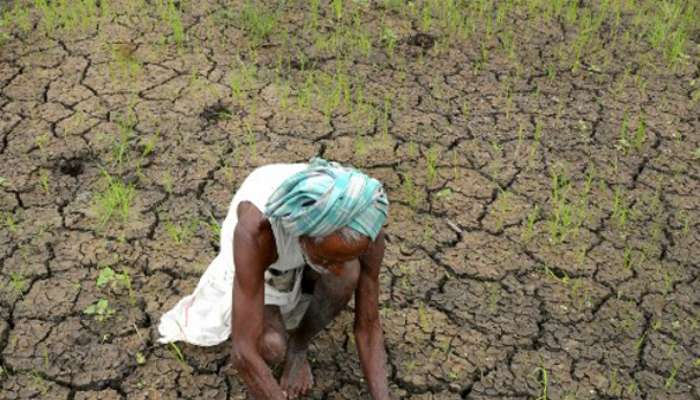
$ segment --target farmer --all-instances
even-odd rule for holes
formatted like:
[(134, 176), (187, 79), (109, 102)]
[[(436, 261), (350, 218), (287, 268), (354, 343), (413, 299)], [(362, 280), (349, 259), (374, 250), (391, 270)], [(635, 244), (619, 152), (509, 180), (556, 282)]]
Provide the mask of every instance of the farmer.
[[(244, 181), (234, 196), (221, 230), (221, 250), (202, 276), (194, 292), (182, 299), (162, 317), (159, 327), (161, 343), (181, 341), (203, 346), (217, 345), (232, 336), (231, 363), (256, 399), (293, 399), (305, 394), (314, 382), (307, 354), (311, 339), (331, 322), (355, 293), (355, 317), (354, 330), (361, 366), (373, 399), (388, 399), (386, 357), (378, 311), (379, 271), (385, 248), (382, 226), (387, 217), (388, 200), (380, 182), (354, 169), (315, 157), (307, 164), (272, 164), (255, 169)], [(276, 381), (269, 366), (284, 362), (280, 383)]]

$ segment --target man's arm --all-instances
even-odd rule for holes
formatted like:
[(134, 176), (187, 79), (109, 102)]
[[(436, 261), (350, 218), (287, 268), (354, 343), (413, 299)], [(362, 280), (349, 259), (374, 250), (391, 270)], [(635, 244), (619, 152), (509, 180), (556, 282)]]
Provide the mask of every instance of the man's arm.
[(247, 212), (239, 213), (239, 220), (234, 233), (234, 260), (236, 267), (232, 300), (232, 363), (247, 386), (254, 399), (262, 400), (282, 400), (287, 398), (260, 353), (258, 345), (263, 332), (264, 288), (264, 271), (270, 263), (274, 248), (270, 250), (270, 237), (264, 228), (265, 221), (260, 219), (260, 212)]
[(372, 242), (367, 250), (359, 259), (361, 270), (355, 296), (356, 308), (354, 331), (362, 370), (369, 387), (373, 399), (378, 400), (389, 399), (386, 363), (386, 356), (378, 306), (379, 296), (379, 272), (385, 249), (384, 234), (383, 229), (374, 242)]

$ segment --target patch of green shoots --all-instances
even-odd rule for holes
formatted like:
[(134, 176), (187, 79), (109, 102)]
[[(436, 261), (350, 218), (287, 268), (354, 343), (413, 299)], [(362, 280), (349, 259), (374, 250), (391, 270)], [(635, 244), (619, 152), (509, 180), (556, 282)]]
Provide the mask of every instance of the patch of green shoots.
[(532, 210), (528, 213), (526, 223), (526, 227), (522, 235), (523, 240), (528, 241), (534, 236), (534, 225), (536, 221), (540, 214), (540, 210), (539, 205), (536, 204)]
[(0, 221), (5, 228), (12, 233), (17, 233), (17, 222), (15, 218), (14, 214), (13, 214), (9, 212), (4, 212)]
[(614, 192), (613, 196), (612, 217), (613, 221), (616, 222), (617, 226), (620, 228), (624, 227), (628, 221), (630, 210), (628, 207), (622, 187), (617, 187)]
[(95, 195), (95, 203), (99, 217), (99, 226), (102, 227), (114, 217), (120, 218), (123, 223), (127, 222), (131, 206), (135, 197), (136, 191), (132, 184), (126, 184), (104, 172), (103, 173), (107, 184), (105, 190)]
[(172, 34), (172, 42), (179, 46), (183, 45), (186, 40), (186, 36), (182, 19), (181, 1), (173, 0), (157, 0), (156, 4), (160, 15), (160, 18), (165, 25), (170, 27)]
[(94, 316), (95, 320), (102, 322), (110, 318), (116, 312), (109, 304), (109, 300), (102, 298), (96, 302), (90, 305), (83, 310), (85, 314)]
[(384, 45), (386, 49), (387, 55), (390, 59), (393, 59), (395, 48), (397, 44), (398, 38), (392, 29), (385, 27), (382, 32), (381, 36), (381, 40)]
[(437, 177), (437, 163), (439, 155), (439, 149), (435, 146), (431, 146), (429, 150), (426, 153), (425, 158), (426, 156), (427, 180), (428, 184), (432, 185)]
[(23, 276), (21, 272), (14, 271), (10, 273), (10, 280), (9, 285), (16, 294), (17, 295), (23, 298), (23, 292), (27, 289), (28, 285), (27, 279)]
[(264, 5), (260, 4), (255, 1), (248, 0), (242, 7), (239, 19), (241, 26), (248, 34), (251, 40), (252, 46), (259, 46), (270, 37), (278, 23), (277, 16), (273, 13), (264, 9)]
[(194, 234), (199, 224), (197, 219), (191, 219), (188, 223), (181, 225), (175, 224), (170, 221), (165, 222), (165, 229), (167, 233), (174, 242), (179, 245), (184, 243), (191, 238)]
[(585, 196), (581, 197), (578, 203), (572, 201), (569, 193), (571, 189), (571, 184), (570, 179), (561, 172), (555, 170), (551, 180), (551, 195), (550, 199), (551, 207), (551, 213), (550, 217), (547, 221), (550, 242), (557, 244), (564, 242), (571, 235), (576, 237), (582, 224), (585, 220), (586, 212), (585, 204), (586, 200)]
[(101, 269), (95, 284), (99, 289), (109, 285), (114, 289), (122, 287), (127, 289), (129, 294), (130, 303), (135, 305), (135, 296), (133, 291), (131, 278), (127, 271), (124, 271), (120, 273), (115, 272), (113, 269), (107, 266)]
[(44, 169), (43, 168), (40, 172), (39, 179), (40, 184), (44, 192), (48, 194), (50, 190), (50, 186), (49, 179), (48, 171)]

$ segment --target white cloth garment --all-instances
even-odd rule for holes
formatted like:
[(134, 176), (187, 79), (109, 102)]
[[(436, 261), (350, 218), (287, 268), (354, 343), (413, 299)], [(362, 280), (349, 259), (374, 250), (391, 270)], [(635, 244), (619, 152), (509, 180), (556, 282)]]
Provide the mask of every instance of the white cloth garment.
[[(162, 316), (158, 329), (160, 334), (159, 343), (182, 341), (201, 346), (212, 346), (227, 340), (231, 331), (231, 322), (233, 282), (235, 270), (233, 248), (234, 229), (237, 223), (237, 206), (242, 201), (250, 201), (262, 212), (267, 200), (277, 187), (288, 177), (306, 168), (306, 162), (296, 164), (272, 164), (256, 168), (243, 182), (233, 198), (226, 217), (222, 225), (220, 252), (205, 271), (193, 293), (180, 300), (174, 307)], [(265, 273), (264, 304), (280, 306), (287, 329), (292, 329), (297, 325), (308, 304), (307, 295), (302, 301), (301, 286), (302, 271), (305, 264), (298, 238), (288, 234), (279, 223), (272, 221), (271, 224), (277, 247), (278, 259)]]

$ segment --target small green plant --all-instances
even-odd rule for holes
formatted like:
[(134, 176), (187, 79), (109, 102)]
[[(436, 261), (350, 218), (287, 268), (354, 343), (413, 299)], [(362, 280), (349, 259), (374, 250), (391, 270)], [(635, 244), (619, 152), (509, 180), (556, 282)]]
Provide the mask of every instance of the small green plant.
[(277, 25), (277, 16), (258, 5), (256, 1), (252, 1), (248, 0), (243, 6), (239, 17), (239, 21), (242, 27), (248, 34), (251, 40), (251, 44), (254, 46), (258, 46), (268, 39)]
[(24, 298), (23, 297), (24, 290), (26, 290), (28, 286), (27, 279), (23, 276), (21, 272), (16, 272), (14, 271), (10, 273), (10, 280), (9, 284), (14, 292), (20, 297)]
[(42, 395), (46, 395), (47, 394), (49, 390), (49, 386), (47, 384), (45, 380), (37, 371), (33, 369), (31, 373), (31, 378), (34, 388), (38, 390)]
[(670, 389), (675, 385), (676, 381), (676, 376), (677, 376), (680, 365), (678, 363), (674, 363), (674, 364), (665, 382), (664, 386), (666, 389)]
[(171, 352), (178, 362), (179, 362), (183, 365), (187, 365), (183, 354), (179, 348), (174, 342), (170, 342), (169, 345)]
[(99, 217), (99, 227), (102, 227), (115, 216), (120, 218), (125, 224), (129, 216), (129, 212), (135, 196), (136, 191), (132, 184), (126, 184), (102, 171), (107, 183), (106, 189), (95, 196), (95, 204)]
[(85, 308), (83, 312), (88, 315), (93, 315), (98, 322), (102, 322), (110, 318), (116, 311), (112, 308), (111, 308), (107, 299), (103, 298)]
[(443, 199), (447, 200), (450, 199), (453, 193), (452, 189), (448, 187), (447, 187), (435, 193), (434, 198), (438, 200), (442, 200)]
[[(693, 159), (698, 160), (700, 160), (700, 146), (698, 146), (692, 153)], [(0, 185), (1, 187), (1, 183)]]
[(439, 155), (439, 150), (436, 146), (432, 146), (426, 153), (425, 158), (426, 156), (427, 178), (428, 184), (432, 184), (437, 177), (437, 162)]
[(245, 64), (239, 60), (239, 68), (233, 71), (232, 72), (229, 79), (229, 85), (233, 97), (237, 100), (241, 100), (246, 92), (250, 90), (256, 78), (257, 71), (254, 65)]
[(393, 58), (395, 48), (397, 44), (398, 38), (394, 32), (394, 31), (389, 28), (385, 27), (381, 35), (381, 39), (384, 44), (386, 48), (387, 54), (389, 58)]
[(172, 40), (178, 47), (185, 43), (186, 38), (181, 12), (181, 2), (174, 0), (157, 0), (157, 6), (161, 19), (165, 25), (170, 27), (172, 32)]
[(560, 171), (555, 171), (552, 176), (551, 185), (552, 194), (550, 200), (552, 209), (550, 217), (547, 222), (549, 230), (549, 238), (550, 242), (559, 244), (563, 242), (570, 236), (576, 236), (585, 218), (586, 212), (585, 206), (586, 196), (580, 198), (578, 203), (571, 200), (569, 193), (571, 189), (571, 180)]
[(50, 189), (49, 182), (49, 178), (48, 171), (44, 169), (42, 169), (39, 178), (40, 184), (45, 193), (49, 193)]
[(359, 156), (364, 156), (367, 154), (368, 150), (367, 146), (367, 141), (363, 135), (356, 135), (355, 138), (354, 143), (354, 147), (355, 153)]
[(14, 214), (13, 214), (9, 212), (4, 212), (0, 221), (5, 228), (12, 233), (16, 233), (17, 231), (17, 223)]
[(102, 268), (96, 280), (96, 285), (99, 289), (109, 285), (114, 289), (122, 287), (128, 289), (130, 303), (133, 305), (135, 302), (135, 298), (132, 287), (131, 278), (127, 271), (124, 271), (120, 273), (115, 272), (113, 269), (107, 266)]
[(419, 197), (418, 190), (415, 185), (412, 176), (407, 174), (404, 178), (402, 185), (402, 191), (407, 199), (408, 203), (412, 209), (416, 209), (418, 205)]
[(177, 225), (169, 221), (165, 221), (165, 229), (168, 234), (173, 241), (178, 244), (182, 244), (188, 240), (192, 237), (200, 222), (196, 219), (191, 219), (188, 223), (181, 225)]
[(535, 400), (549, 400), (548, 394), (549, 374), (546, 368), (542, 365), (534, 370), (534, 374), (538, 375), (538, 383), (541, 389), (540, 394)]
[(637, 151), (641, 150), (642, 145), (646, 141), (647, 137), (646, 132), (646, 121), (643, 115), (639, 118), (637, 129), (635, 130), (635, 134), (632, 140), (632, 145)]
[(525, 231), (522, 233), (523, 240), (528, 241), (533, 237), (534, 233), (534, 225), (537, 218), (539, 217), (540, 211), (539, 205), (536, 204), (532, 210), (528, 213), (527, 218)]
[(613, 199), (612, 215), (612, 219), (616, 222), (618, 227), (622, 228), (626, 225), (629, 215), (630, 211), (626, 202), (624, 194), (621, 188), (617, 187), (614, 192)]

